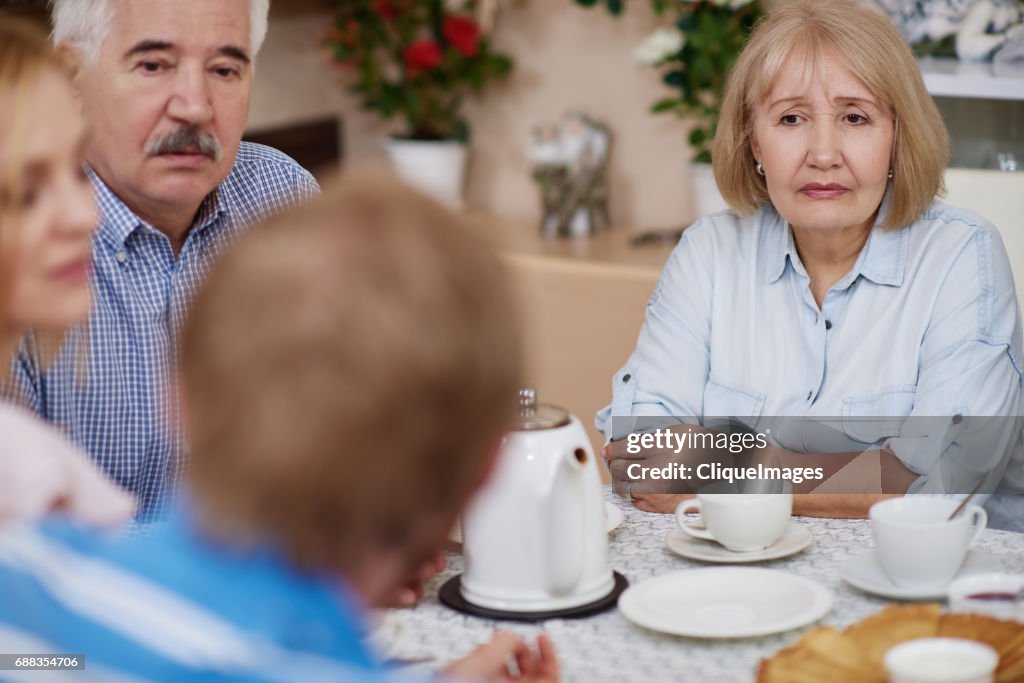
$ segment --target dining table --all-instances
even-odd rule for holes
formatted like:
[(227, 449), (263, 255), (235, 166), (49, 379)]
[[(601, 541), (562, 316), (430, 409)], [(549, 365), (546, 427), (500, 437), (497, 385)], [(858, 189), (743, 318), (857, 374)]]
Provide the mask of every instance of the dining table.
[[(438, 601), (438, 588), (463, 569), (462, 557), (455, 545), (447, 553), (447, 568), (428, 583), (424, 597), (415, 607), (378, 611), (370, 638), (382, 655), (424, 673), (435, 672), (489, 639), (496, 630), (509, 630), (532, 642), (540, 632), (547, 633), (555, 645), (563, 681), (580, 683), (688, 681), (741, 683), (756, 680), (759, 662), (788, 646), (814, 625), (827, 625), (841, 629), (896, 602), (861, 591), (840, 578), (845, 564), (874, 547), (869, 520), (794, 517), (794, 521), (810, 531), (814, 539), (806, 549), (787, 557), (760, 562), (754, 566), (786, 572), (815, 581), (831, 593), (834, 602), (825, 617), (803, 627), (760, 637), (709, 639), (668, 635), (635, 625), (614, 608), (594, 616), (529, 623), (483, 619), (455, 611)], [(723, 566), (683, 557), (668, 548), (665, 538), (678, 526), (674, 515), (643, 512), (606, 488), (605, 500), (623, 510), (623, 522), (609, 534), (610, 566), (634, 584), (678, 570)], [(1024, 574), (1024, 533), (985, 529), (974, 547), (1008, 572)]]

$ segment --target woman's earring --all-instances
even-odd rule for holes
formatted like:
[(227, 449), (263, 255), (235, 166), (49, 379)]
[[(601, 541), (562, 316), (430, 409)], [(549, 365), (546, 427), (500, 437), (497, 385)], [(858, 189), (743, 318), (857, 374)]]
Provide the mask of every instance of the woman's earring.
[[(761, 162), (757, 162), (755, 166), (755, 170), (759, 175), (764, 176), (765, 174), (763, 166)], [(890, 172), (890, 179), (891, 177), (891, 170)]]
[(888, 172), (888, 179), (892, 179), (894, 174), (892, 168), (890, 168)]

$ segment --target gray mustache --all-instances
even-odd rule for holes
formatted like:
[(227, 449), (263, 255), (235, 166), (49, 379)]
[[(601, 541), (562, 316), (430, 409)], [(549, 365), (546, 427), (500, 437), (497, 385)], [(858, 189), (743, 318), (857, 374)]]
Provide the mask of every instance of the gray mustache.
[(179, 153), (196, 150), (214, 160), (220, 162), (223, 152), (219, 141), (213, 136), (194, 126), (183, 126), (172, 132), (152, 138), (147, 144), (146, 153), (150, 156)]

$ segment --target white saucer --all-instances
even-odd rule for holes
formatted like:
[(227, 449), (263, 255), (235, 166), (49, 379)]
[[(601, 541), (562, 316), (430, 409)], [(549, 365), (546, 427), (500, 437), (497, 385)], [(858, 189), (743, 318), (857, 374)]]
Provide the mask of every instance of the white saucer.
[(666, 545), (673, 551), (687, 558), (717, 563), (749, 563), (781, 558), (797, 553), (807, 548), (813, 541), (813, 536), (810, 530), (804, 526), (793, 522), (782, 537), (768, 548), (749, 552), (734, 552), (713, 541), (695, 538), (678, 528), (671, 530), (666, 538)]
[(604, 504), (605, 508), (605, 529), (609, 534), (623, 524), (624, 518), (624, 513), (622, 509), (612, 503), (606, 501)]
[[(883, 597), (901, 600), (929, 600), (945, 598), (946, 587), (936, 588), (908, 588), (895, 585), (884, 572), (877, 559), (874, 549), (870, 549), (849, 559), (841, 571), (841, 578), (858, 589)], [(1000, 571), (1002, 567), (998, 561), (982, 551), (976, 549), (970, 551), (954, 579), (977, 573)]]
[(759, 636), (785, 631), (803, 626), (819, 619), (830, 610), (833, 600), (831, 593), (818, 583), (787, 572), (753, 567), (716, 567), (671, 572), (633, 585), (624, 592), (618, 602), (619, 611), (629, 620), (648, 629), (676, 635), (704, 638), (729, 638)]
[[(604, 527), (606, 532), (610, 533), (620, 526), (624, 520), (624, 514), (621, 508), (607, 501), (604, 502), (605, 519), (605, 523)], [(448, 538), (452, 542), (462, 544), (461, 522), (457, 522), (455, 528), (449, 533)]]

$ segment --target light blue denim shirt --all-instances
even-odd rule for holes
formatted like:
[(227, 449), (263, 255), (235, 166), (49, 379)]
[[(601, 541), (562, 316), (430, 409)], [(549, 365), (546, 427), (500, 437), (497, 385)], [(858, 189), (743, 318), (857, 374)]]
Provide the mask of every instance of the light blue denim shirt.
[[(1007, 255), (996, 228), (977, 215), (935, 201), (917, 222), (898, 230), (873, 229), (852, 270), (827, 291), (820, 309), (812, 296), (809, 279), (786, 221), (768, 204), (744, 219), (729, 211), (707, 216), (686, 231), (670, 258), (649, 303), (635, 351), (613, 378), (612, 403), (597, 414), (596, 425), (610, 438), (620, 438), (632, 428), (629, 420), (616, 420), (613, 434), (611, 416), (676, 416), (699, 423), (707, 416), (744, 416), (749, 424), (764, 415), (813, 419), (791, 424), (829, 423), (838, 429), (797, 428), (777, 435), (777, 444), (794, 451), (813, 453), (843, 452), (888, 444), (907, 467), (921, 476), (911, 491), (943, 491), (941, 459), (978, 471), (977, 455), (954, 452), (957, 431), (971, 428), (971, 416), (1020, 416), (1022, 404), (1022, 336), (1020, 311)], [(1010, 463), (1004, 478), (1024, 489), (1024, 455)], [(1019, 430), (1004, 436), (1004, 445), (1019, 438)], [(921, 427), (941, 420), (939, 432)], [(903, 421), (910, 415), (932, 420)], [(864, 420), (878, 415), (900, 419)]]

